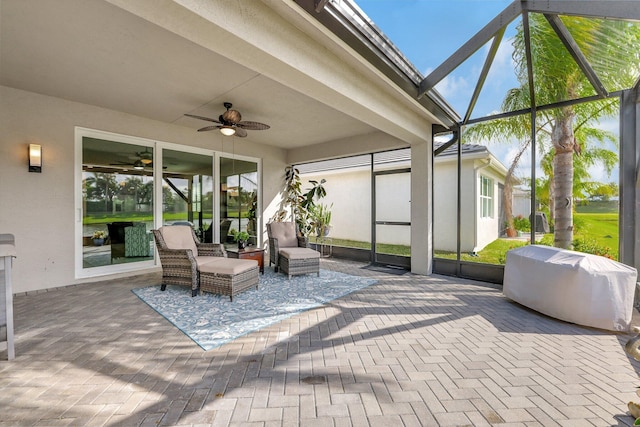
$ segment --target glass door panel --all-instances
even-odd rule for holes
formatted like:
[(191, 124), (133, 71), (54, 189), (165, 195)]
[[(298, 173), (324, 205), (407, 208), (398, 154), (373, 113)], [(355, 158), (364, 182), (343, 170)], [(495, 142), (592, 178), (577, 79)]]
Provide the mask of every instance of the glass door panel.
[(235, 240), (234, 235), (238, 232), (246, 232), (250, 235), (249, 244), (256, 245), (258, 232), (257, 221), (258, 193), (258, 164), (254, 162), (230, 158), (220, 157), (220, 242), (233, 247)]
[(163, 198), (163, 225), (191, 225), (202, 242), (213, 242), (213, 196), (214, 192), (213, 165), (213, 156), (164, 149), (162, 153), (163, 165), (163, 186), (162, 190)]
[(82, 144), (82, 269), (90, 269), (120, 264), (153, 260), (153, 251), (151, 229), (153, 225), (153, 188), (154, 184), (152, 163), (154, 151), (152, 147), (83, 136)]

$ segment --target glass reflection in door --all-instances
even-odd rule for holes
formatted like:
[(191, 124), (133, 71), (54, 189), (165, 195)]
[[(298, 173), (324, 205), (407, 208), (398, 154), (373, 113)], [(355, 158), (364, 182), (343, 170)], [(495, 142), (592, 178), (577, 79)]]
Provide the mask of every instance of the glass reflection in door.
[(213, 230), (212, 226), (213, 218), (213, 156), (164, 149), (162, 150), (163, 178), (162, 192), (163, 196), (162, 225), (190, 225), (194, 230), (201, 241), (209, 243), (213, 241)]
[(153, 188), (154, 184), (152, 164), (154, 151), (153, 147), (112, 141), (84, 136), (82, 140), (82, 268), (87, 269), (112, 265), (153, 260), (152, 236), (150, 232), (153, 225)]
[(245, 231), (250, 235), (249, 244), (253, 245), (257, 244), (258, 172), (258, 166), (256, 162), (220, 157), (220, 190), (221, 194), (220, 201), (220, 242), (233, 246), (235, 232)]

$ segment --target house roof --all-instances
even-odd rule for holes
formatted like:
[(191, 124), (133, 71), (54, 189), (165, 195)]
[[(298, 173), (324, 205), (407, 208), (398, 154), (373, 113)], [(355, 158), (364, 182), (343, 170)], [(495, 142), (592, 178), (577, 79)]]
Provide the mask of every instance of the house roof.
[[(482, 145), (476, 144), (461, 144), (460, 147), (462, 156), (467, 155), (474, 153), (485, 153), (490, 154), (490, 153), (487, 147)], [(458, 144), (455, 144), (448, 147), (438, 154), (438, 157), (447, 156), (457, 156), (458, 148)], [(446, 143), (435, 143), (434, 146), (435, 151)]]

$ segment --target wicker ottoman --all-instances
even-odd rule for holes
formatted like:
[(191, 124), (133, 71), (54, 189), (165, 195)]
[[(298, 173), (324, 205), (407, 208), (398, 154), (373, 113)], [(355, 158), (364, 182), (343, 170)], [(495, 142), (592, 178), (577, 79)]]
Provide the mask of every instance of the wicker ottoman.
[(287, 274), (289, 279), (294, 275), (316, 273), (319, 278), (320, 252), (308, 248), (294, 247), (286, 247), (279, 250), (279, 262), (281, 269), (284, 274)]
[(258, 288), (259, 276), (259, 271), (258, 262), (254, 260), (248, 260), (232, 259), (220, 257), (205, 263), (199, 266), (200, 286), (201, 291), (230, 296), (231, 302), (234, 296), (252, 287)]

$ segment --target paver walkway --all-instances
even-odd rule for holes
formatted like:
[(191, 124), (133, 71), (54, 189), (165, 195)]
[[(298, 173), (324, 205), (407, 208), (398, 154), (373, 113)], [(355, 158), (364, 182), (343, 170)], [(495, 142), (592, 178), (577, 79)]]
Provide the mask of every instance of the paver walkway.
[(15, 296), (16, 360), (7, 363), (6, 352), (0, 352), (0, 425), (77, 426), (235, 425), (240, 426), (581, 426), (616, 426), (633, 424), (625, 404), (630, 400), (640, 401), (635, 392), (640, 364), (628, 358), (622, 348), (630, 336), (585, 328), (550, 319), (504, 299), (498, 286), (440, 276), (390, 275), (362, 269), (363, 264), (324, 259), (321, 267), (379, 279), (379, 283), (321, 308), (306, 312), (210, 351), (204, 351), (134, 295), (130, 289), (160, 282), (159, 273)]

